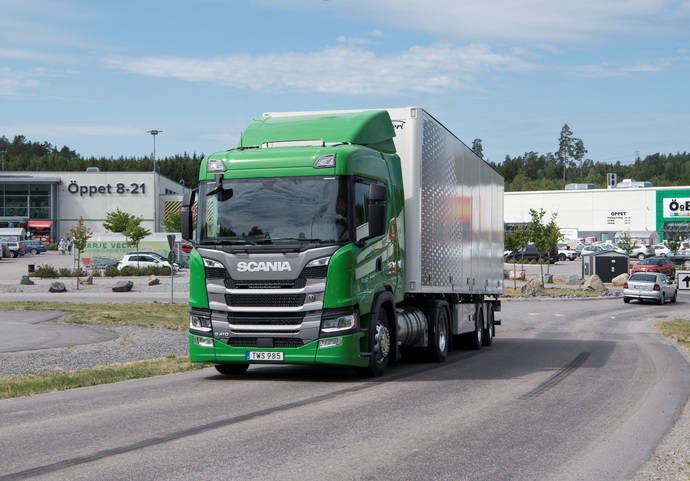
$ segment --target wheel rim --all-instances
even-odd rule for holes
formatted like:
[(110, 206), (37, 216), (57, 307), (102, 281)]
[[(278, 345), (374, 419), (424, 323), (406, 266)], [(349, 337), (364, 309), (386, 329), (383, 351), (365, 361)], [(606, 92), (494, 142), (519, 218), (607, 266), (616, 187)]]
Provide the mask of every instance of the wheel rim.
[(438, 328), (438, 347), (441, 352), (445, 352), (446, 351), (448, 331), (447, 333), (447, 323), (445, 317), (440, 319), (441, 323), (440, 321)]
[(381, 318), (377, 323), (374, 345), (375, 360), (379, 365), (388, 357), (390, 349), (390, 333), (388, 328)]

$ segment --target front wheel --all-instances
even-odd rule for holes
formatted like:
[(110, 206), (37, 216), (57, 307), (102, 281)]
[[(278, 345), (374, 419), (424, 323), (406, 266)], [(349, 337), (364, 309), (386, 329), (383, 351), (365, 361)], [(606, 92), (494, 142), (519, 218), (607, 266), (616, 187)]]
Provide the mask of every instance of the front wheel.
[(390, 360), (391, 344), (391, 339), (390, 324), (386, 310), (381, 306), (375, 322), (372, 321), (369, 331), (369, 344), (370, 350), (369, 365), (359, 371), (366, 376), (377, 377), (382, 376)]
[(645, 258), (645, 257), (643, 253), (639, 253), (641, 254), (637, 254), (639, 255), (637, 256), (638, 260), (644, 260)]
[(623, 302), (627, 304), (628, 303), (630, 303), (630, 298), (628, 297), (624, 297), (623, 300)]
[(32, 249), (31, 252), (31, 254), (36, 255), (38, 254), (38, 251), (36, 249)]
[(565, 254), (559, 254), (558, 259), (560, 261), (565, 261), (567, 258)]
[(249, 367), (249, 363), (243, 363), (239, 364), (219, 364), (215, 365), (216, 370), (221, 374), (226, 375), (240, 375), (245, 373)]

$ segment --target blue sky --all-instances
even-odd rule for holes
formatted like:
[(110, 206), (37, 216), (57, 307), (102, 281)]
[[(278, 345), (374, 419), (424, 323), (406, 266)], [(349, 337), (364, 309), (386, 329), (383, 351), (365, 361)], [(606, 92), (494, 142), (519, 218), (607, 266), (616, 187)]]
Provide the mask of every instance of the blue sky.
[(481, 137), (486, 157), (494, 161), (533, 150), (542, 153), (555, 151), (562, 124), (568, 123), (594, 161), (632, 162), (636, 151), (645, 154), (690, 151), (690, 0), (581, 0), (574, 2), (515, 0), (304, 0), (96, 1), (0, 0), (0, 134), (11, 138), (20, 133), (33, 140), (68, 146), (85, 156), (150, 155), (153, 142), (145, 130), (162, 129), (157, 141), (157, 156), (188, 152), (207, 153), (235, 146), (243, 127), (264, 112), (415, 106), (423, 106), (468, 144)]

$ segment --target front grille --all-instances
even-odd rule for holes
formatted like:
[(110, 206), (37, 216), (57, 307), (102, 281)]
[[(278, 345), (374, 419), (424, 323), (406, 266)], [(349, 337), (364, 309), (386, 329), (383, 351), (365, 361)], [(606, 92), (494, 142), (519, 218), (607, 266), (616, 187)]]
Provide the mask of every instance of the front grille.
[(320, 266), (308, 267), (303, 270), (302, 276), (306, 278), (325, 278), (327, 274), (328, 265), (323, 265), (325, 266)]
[(300, 278), (292, 280), (255, 280), (257, 281), (249, 280), (235, 280), (230, 278), (226, 278), (225, 283), (226, 288), (231, 289), (288, 289), (303, 288), (306, 284), (306, 278)]
[[(272, 346), (264, 346), (265, 342), (262, 342), (260, 347), (289, 348), (295, 348), (303, 346), (303, 341), (298, 338), (272, 338)], [(258, 347), (257, 337), (232, 337), (228, 339), (228, 345), (235, 347)], [(261, 339), (265, 341), (265, 337)]]
[(258, 294), (226, 294), (225, 298), (228, 306), (255, 307), (299, 307), (304, 304), (305, 294), (272, 294), (268, 295)]
[(300, 325), (302, 321), (302, 318), (269, 319), (263, 318), (240, 318), (236, 317), (228, 321), (232, 325), (260, 325), (273, 326), (296, 325)]
[(211, 267), (205, 266), (205, 272), (206, 278), (223, 279), (226, 277), (227, 270), (223, 267)]

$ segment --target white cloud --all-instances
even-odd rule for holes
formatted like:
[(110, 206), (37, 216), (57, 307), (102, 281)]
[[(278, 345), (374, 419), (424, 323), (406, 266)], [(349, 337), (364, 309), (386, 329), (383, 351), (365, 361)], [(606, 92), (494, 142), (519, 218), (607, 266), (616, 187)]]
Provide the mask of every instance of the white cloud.
[(51, 69), (44, 67), (38, 67), (28, 70), (20, 71), (7, 67), (0, 67), (0, 97), (34, 95), (40, 88), (44, 94), (51, 78), (62, 78), (72, 76), (80, 72), (68, 69)]
[(84, 136), (107, 137), (141, 137), (146, 130), (145, 128), (141, 127), (101, 124), (73, 123), (61, 123), (57, 124), (47, 123), (35, 123), (31, 124), (11, 125), (0, 125), (0, 131), (7, 132), (16, 132), (31, 138), (42, 138), (66, 136)]
[(448, 44), (437, 44), (424, 47), (416, 46), (398, 53), (382, 55), (355, 45), (344, 44), (326, 47), (320, 51), (259, 54), (234, 54), (205, 58), (169, 57), (111, 57), (104, 60), (106, 66), (145, 76), (178, 79), (193, 82), (204, 82), (247, 90), (293, 90), (345, 94), (397, 94), (407, 91), (438, 93), (463, 87), (474, 88), (476, 74), (489, 71), (526, 71), (537, 67), (519, 55), (497, 52), (487, 45), (475, 44), (460, 47)]
[[(688, 27), (680, 22), (690, 16), (690, 2), (682, 0), (580, 0), (575, 2), (534, 0), (425, 0), (351, 0), (347, 2), (323, 2), (317, 6), (322, 14), (357, 19), (372, 19), (372, 23), (426, 32), (447, 39), (460, 39), (472, 41), (516, 41), (549, 44), (585, 43), (604, 38), (628, 34), (639, 37), (652, 34), (667, 35), (672, 34), (684, 36)], [(316, 8), (312, 0), (263, 0), (263, 4), (278, 8), (300, 8), (312, 10)]]

